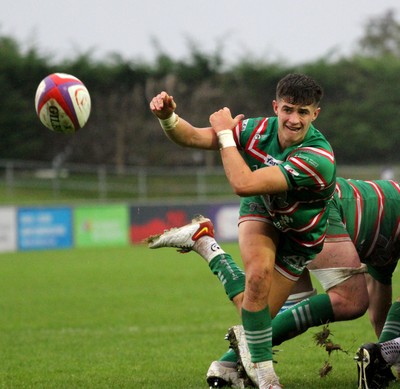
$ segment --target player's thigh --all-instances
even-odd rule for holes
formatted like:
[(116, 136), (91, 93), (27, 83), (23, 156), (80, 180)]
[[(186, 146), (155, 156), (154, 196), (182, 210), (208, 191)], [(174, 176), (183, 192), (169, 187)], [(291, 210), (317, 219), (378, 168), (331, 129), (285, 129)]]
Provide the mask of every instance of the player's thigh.
[(322, 250), (316, 257), (308, 266), (309, 269), (319, 269), (347, 267), (354, 267), (356, 268), (361, 266), (361, 262), (353, 242), (349, 241), (342, 242), (325, 242)]
[(329, 295), (334, 312), (335, 320), (348, 320), (356, 318), (363, 314), (366, 310), (368, 306), (368, 294), (364, 271), (361, 267), (360, 259), (354, 245), (350, 240), (343, 242), (326, 242), (320, 254), (308, 266), (311, 271), (315, 270), (314, 274), (321, 284), (324, 289)]
[(274, 317), (287, 299), (294, 285), (294, 281), (287, 278), (274, 269), (277, 247), (279, 239), (279, 235), (274, 227), (267, 223), (258, 221), (245, 221), (239, 224), (239, 240), (241, 253), (246, 272), (246, 280), (249, 281), (250, 273), (254, 272), (256, 277), (260, 277), (260, 268), (262, 273), (267, 274), (269, 286), (268, 301), (271, 314)]
[(240, 223), (239, 226), (239, 243), (241, 255), (246, 272), (246, 278), (248, 271), (255, 267), (260, 267), (267, 268), (268, 271), (272, 271), (274, 266), (278, 241), (279, 237), (274, 227), (265, 222), (248, 220)]

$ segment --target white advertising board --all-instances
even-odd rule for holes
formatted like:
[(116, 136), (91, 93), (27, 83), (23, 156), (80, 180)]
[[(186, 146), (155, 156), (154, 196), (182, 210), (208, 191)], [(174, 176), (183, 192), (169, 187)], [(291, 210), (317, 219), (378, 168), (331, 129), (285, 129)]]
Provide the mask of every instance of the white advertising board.
[(16, 251), (17, 243), (16, 211), (16, 207), (0, 207), (0, 252)]

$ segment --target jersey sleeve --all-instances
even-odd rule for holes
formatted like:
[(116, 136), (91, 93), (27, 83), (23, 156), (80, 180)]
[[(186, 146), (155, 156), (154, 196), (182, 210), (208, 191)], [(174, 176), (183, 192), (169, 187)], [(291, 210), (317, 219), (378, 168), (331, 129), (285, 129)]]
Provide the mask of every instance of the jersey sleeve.
[(248, 147), (248, 143), (254, 136), (255, 132), (265, 131), (267, 127), (268, 121), (269, 118), (261, 117), (256, 118), (248, 118), (243, 120), (239, 122), (233, 130), (233, 136), (236, 144), (239, 150), (244, 150)]
[(316, 192), (325, 190), (332, 187), (332, 193), (334, 191), (336, 171), (334, 156), (331, 150), (317, 147), (302, 147), (297, 149), (288, 157), (286, 161), (279, 165), (287, 180), (290, 189), (308, 189)]

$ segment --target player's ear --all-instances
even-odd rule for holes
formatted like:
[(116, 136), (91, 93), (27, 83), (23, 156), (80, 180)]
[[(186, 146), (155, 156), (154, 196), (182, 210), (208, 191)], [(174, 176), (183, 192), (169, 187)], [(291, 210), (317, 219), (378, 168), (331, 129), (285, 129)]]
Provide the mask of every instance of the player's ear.
[(319, 106), (314, 112), (312, 121), (316, 120), (319, 115), (319, 114), (321, 110), (321, 109)]
[(277, 115), (278, 113), (278, 102), (275, 100), (272, 101), (272, 106), (275, 114)]

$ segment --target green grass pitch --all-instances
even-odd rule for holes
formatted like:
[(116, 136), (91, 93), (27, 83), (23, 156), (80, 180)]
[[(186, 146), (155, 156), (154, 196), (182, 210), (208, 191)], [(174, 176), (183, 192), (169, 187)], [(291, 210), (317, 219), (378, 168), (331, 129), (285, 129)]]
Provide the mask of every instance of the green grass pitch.
[[(236, 311), (227, 299), (219, 282), (210, 272), (205, 262), (193, 253), (179, 254), (173, 249), (150, 250), (141, 246), (132, 247), (9, 253), (0, 254), (0, 388), (114, 388), (195, 389), (206, 388), (205, 375), (211, 361), (218, 358), (229, 346), (224, 336), (228, 327), (239, 322)], [(277, 347), (276, 369), (286, 389), (302, 388), (336, 388), (347, 389), (356, 388), (356, 365), (353, 358), (358, 345), (376, 339), (366, 316), (355, 321), (331, 324), (332, 340), (348, 352), (333, 352), (330, 357), (324, 349), (315, 345), (313, 335), (320, 329), (314, 328), (304, 334)], [(319, 378), (319, 371), (327, 360), (334, 368), (326, 378)], [(394, 283), (394, 295), (399, 294), (399, 276), (396, 272)], [(237, 245), (229, 244), (224, 247), (238, 257)]]

